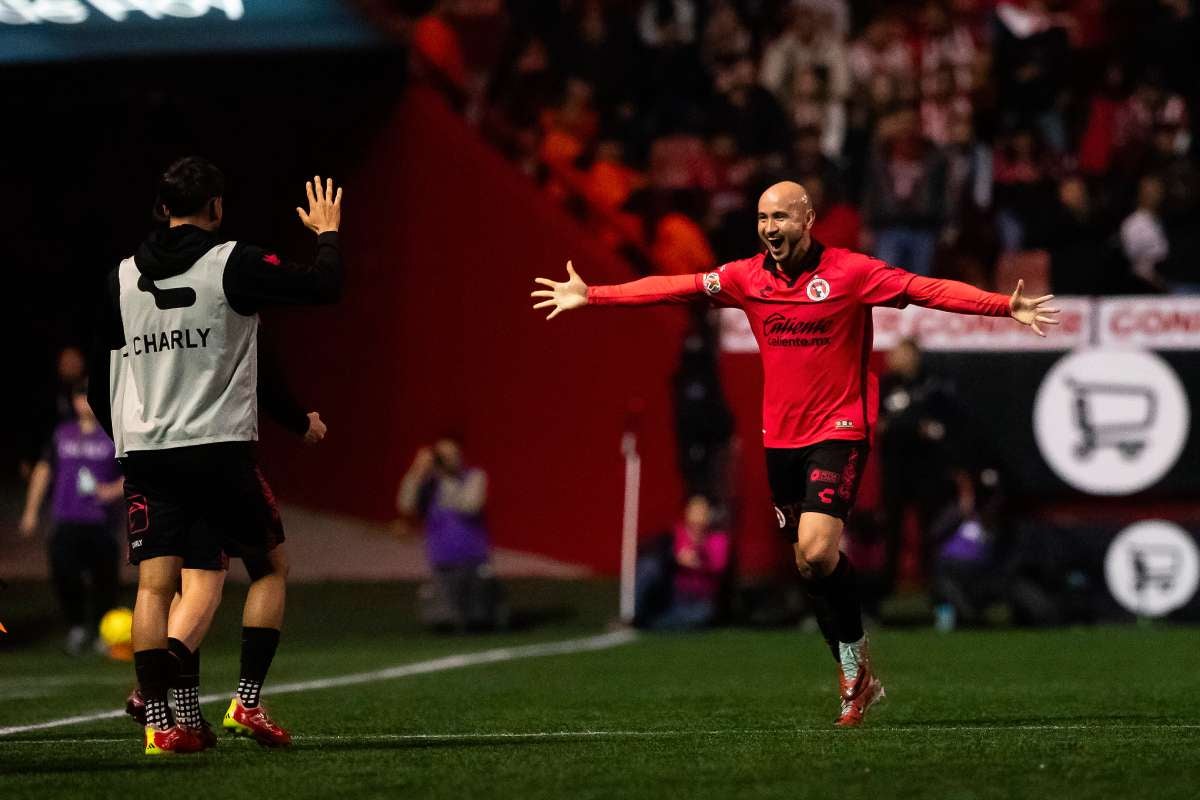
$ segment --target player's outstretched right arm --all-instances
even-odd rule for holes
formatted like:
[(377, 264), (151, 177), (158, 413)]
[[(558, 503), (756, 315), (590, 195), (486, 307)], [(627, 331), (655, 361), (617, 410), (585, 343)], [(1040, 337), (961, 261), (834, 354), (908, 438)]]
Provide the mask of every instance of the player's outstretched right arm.
[[(594, 286), (589, 287), (574, 270), (572, 263), (567, 261), (568, 281), (559, 282), (546, 278), (536, 278), (534, 282), (548, 288), (531, 292), (532, 298), (546, 298), (535, 304), (533, 309), (552, 308), (546, 319), (552, 319), (563, 311), (576, 309), (589, 305), (647, 305), (685, 302), (706, 294), (712, 294), (705, 285), (706, 276), (702, 274), (692, 274), (676, 276), (653, 276), (618, 285)], [(719, 292), (719, 280), (716, 285)]]

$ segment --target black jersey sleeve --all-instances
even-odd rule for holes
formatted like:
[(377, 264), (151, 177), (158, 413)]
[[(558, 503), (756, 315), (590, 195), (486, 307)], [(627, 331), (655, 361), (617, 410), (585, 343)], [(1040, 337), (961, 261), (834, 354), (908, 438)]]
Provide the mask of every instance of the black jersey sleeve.
[(287, 430), (303, 437), (309, 429), (309, 420), (307, 414), (296, 398), (285, 378), (283, 367), (275, 351), (269, 347), (265, 347), (260, 336), (259, 347), (259, 366), (257, 392), (260, 409)]
[(267, 306), (328, 304), (336, 302), (341, 296), (344, 276), (338, 232), (332, 231), (318, 235), (315, 260), (310, 264), (286, 260), (274, 252), (255, 245), (237, 242), (227, 263), (223, 279), (225, 292), (231, 307), (239, 313), (250, 315)]
[(110, 379), (110, 368), (113, 352), (122, 350), (126, 345), (120, 307), (119, 272), (115, 267), (107, 277), (97, 310), (88, 362), (88, 401), (100, 425), (111, 438), (113, 434)]

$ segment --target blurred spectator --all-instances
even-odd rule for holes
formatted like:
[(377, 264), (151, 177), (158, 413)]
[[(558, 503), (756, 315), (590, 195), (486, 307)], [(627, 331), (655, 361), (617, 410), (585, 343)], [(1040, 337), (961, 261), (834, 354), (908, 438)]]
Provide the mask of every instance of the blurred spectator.
[(1166, 282), (1158, 271), (1159, 264), (1166, 260), (1171, 250), (1160, 215), (1164, 192), (1162, 180), (1154, 175), (1147, 175), (1138, 183), (1137, 208), (1121, 223), (1120, 238), (1123, 250), (1134, 275), (1151, 287), (1157, 289), (1167, 289)]
[(31, 476), (19, 530), (25, 538), (37, 532), (43, 501), (51, 493), (50, 516), (54, 528), (47, 543), (52, 579), (69, 629), (64, 648), (69, 655), (80, 655), (95, 639), (100, 618), (117, 604), (119, 548), (114, 534), (112, 510), (123, 497), (124, 480), (115, 457), (114, 444), (100, 427), (88, 403), (86, 383), (77, 383), (69, 393), (75, 420), (60, 422)]
[(718, 365), (718, 335), (708, 316), (708, 309), (699, 306), (693, 316), (692, 328), (683, 340), (678, 369), (673, 377), (673, 392), (679, 469), (688, 495), (704, 495), (724, 504), (728, 483), (727, 471), (730, 441), (734, 432), (733, 415), (724, 397)]
[(841, 158), (845, 139), (846, 113), (844, 102), (831, 98), (828, 89), (827, 81), (822, 71), (808, 67), (799, 73), (793, 83), (792, 94), (788, 106), (795, 129), (814, 128), (820, 132), (822, 154), (831, 159)]
[(427, 556), (433, 575), (432, 581), (420, 589), (420, 616), (424, 623), (437, 629), (470, 630), (504, 626), (507, 616), (501, 590), (490, 566), (491, 548), (483, 512), (487, 498), (487, 475), (481, 468), (465, 466), (460, 440), (448, 435), (431, 446), (420, 449), (399, 487), (397, 506), (401, 514), (420, 519), (425, 535)]
[(711, 110), (710, 119), (732, 134), (740, 152), (750, 156), (761, 156), (771, 153), (785, 153), (788, 149), (789, 138), (787, 117), (776, 97), (755, 82), (755, 64), (750, 58), (742, 58), (718, 67), (715, 78), (715, 87), (718, 95)]
[(906, 530), (915, 525), (919, 540), (919, 561), (927, 567), (931, 546), (929, 534), (935, 514), (957, 494), (954, 475), (958, 468), (959, 457), (952, 446), (962, 435), (962, 413), (953, 383), (924, 369), (921, 350), (913, 339), (904, 339), (886, 355), (887, 370), (880, 381), (880, 413), (878, 427), (882, 487), (888, 543), (888, 573), (893, 590)]
[(994, 155), (994, 179), (997, 228), (1002, 247), (1007, 251), (1017, 251), (1025, 248), (1031, 240), (1035, 240), (1040, 232), (1039, 225), (1053, 204), (1053, 185), (1039, 141), (1032, 129), (1018, 129), (999, 145)]
[(977, 49), (974, 38), (963, 16), (953, 19), (942, 0), (927, 0), (922, 7), (919, 17), (920, 33), (917, 40), (918, 61), (926, 78), (944, 72), (949, 78), (948, 93), (965, 95), (973, 91), (976, 77)]
[(816, 220), (811, 230), (812, 236), (826, 246), (858, 250), (862, 232), (862, 218), (855, 207), (827, 191), (824, 179), (815, 174), (802, 177), (800, 182), (807, 190), (813, 210), (816, 214)]
[(1111, 169), (1117, 144), (1117, 120), (1125, 96), (1124, 73), (1120, 64), (1114, 63), (1107, 66), (1102, 84), (1094, 90), (1088, 104), (1085, 123), (1078, 150), (1078, 165), (1081, 172), (1089, 176), (1104, 176)]
[(864, 202), (866, 220), (875, 237), (875, 255), (887, 262), (926, 276), (932, 273), (939, 229), (946, 223), (947, 205), (947, 177), (945, 160), (940, 152), (920, 134), (916, 111), (905, 110), (897, 113), (880, 124), (877, 142), (872, 153), (868, 173), (868, 182)]
[(682, 518), (671, 534), (658, 539), (656, 550), (639, 556), (636, 581), (637, 598), (635, 624), (657, 630), (690, 630), (704, 627), (714, 622), (723, 585), (730, 564), (731, 548), (729, 533), (714, 527), (715, 512), (709, 500), (701, 495), (694, 495), (687, 501)]
[(545, 110), (540, 117), (543, 134), (541, 155), (544, 162), (561, 167), (567, 167), (585, 151), (593, 142), (598, 130), (599, 118), (592, 104), (593, 91), (590, 85), (579, 79), (572, 78), (567, 80), (562, 101), (557, 108)]
[(836, 101), (844, 101), (850, 90), (849, 68), (843, 39), (821, 24), (829, 18), (796, 8), (785, 11), (784, 32), (768, 44), (763, 54), (760, 78), (762, 85), (771, 90), (780, 101), (786, 103), (795, 93), (795, 82), (805, 69), (820, 69), (825, 74), (830, 98)]
[(640, 11), (638, 28), (641, 39), (650, 48), (660, 48), (693, 43), (697, 37), (697, 11), (695, 3), (690, 0), (644, 0)]
[(469, 88), (469, 74), (457, 31), (446, 19), (446, 2), (437, 2), (433, 11), (416, 20), (411, 33), (412, 49), (419, 67), (423, 67), (446, 89), (460, 95), (465, 95)]
[(1044, 244), (1049, 253), (1053, 289), (1064, 294), (1084, 294), (1097, 293), (1104, 284), (1103, 269), (1109, 260), (1110, 252), (1109, 236), (1092, 202), (1086, 182), (1079, 176), (1067, 176), (1058, 185), (1058, 204), (1047, 227), (1048, 231)]
[(851, 46), (848, 53), (848, 64), (855, 93), (866, 92), (876, 78), (883, 77), (893, 81), (913, 81), (916, 74), (911, 49), (904, 40), (902, 22), (890, 14), (885, 14), (872, 19), (866, 26), (863, 33)]
[(60, 349), (56, 361), (56, 370), (53, 388), (47, 392), (45, 386), (38, 394), (40, 398), (23, 432), (19, 469), (22, 480), (28, 480), (37, 461), (43, 454), (46, 442), (59, 424), (76, 419), (73, 397), (75, 387), (86, 378), (86, 362), (81, 348), (71, 345)]
[(754, 43), (752, 34), (743, 21), (733, 0), (716, 0), (710, 8), (707, 22), (704, 29), (702, 47), (702, 59), (706, 67), (711, 70), (721, 63), (751, 56)]
[(1060, 106), (1063, 96), (1070, 57), (1068, 37), (1063, 17), (1052, 14), (1045, 0), (1027, 0), (1020, 5), (1010, 0), (1004, 0), (997, 5), (996, 12), (1000, 24), (996, 26), (995, 51), (995, 75), (999, 105), (1003, 112), (1003, 122), (1010, 126), (1028, 126), (1036, 128), (1050, 149), (1057, 153), (1065, 152), (1068, 146), (1066, 129)]
[(998, 470), (992, 466), (961, 475), (961, 492), (931, 524), (931, 538), (936, 544), (932, 581), (935, 622), (938, 631), (947, 632), (963, 624), (978, 624), (988, 606), (1003, 601), (1007, 592), (1007, 581), (1003, 572), (1002, 540), (1005, 535), (1005, 499)]
[(604, 4), (598, 0), (590, 0), (580, 4), (567, 30), (566, 39), (561, 48), (565, 72), (578, 77), (595, 87), (596, 100), (601, 106), (611, 107), (627, 100), (637, 93), (637, 72), (644, 67), (636, 23), (628, 15), (606, 10)]
[(948, 66), (927, 73), (924, 79), (925, 87), (920, 108), (922, 133), (926, 139), (941, 147), (948, 145), (952, 140), (955, 126), (970, 120), (972, 109), (970, 101), (967, 96), (956, 89), (954, 73)]

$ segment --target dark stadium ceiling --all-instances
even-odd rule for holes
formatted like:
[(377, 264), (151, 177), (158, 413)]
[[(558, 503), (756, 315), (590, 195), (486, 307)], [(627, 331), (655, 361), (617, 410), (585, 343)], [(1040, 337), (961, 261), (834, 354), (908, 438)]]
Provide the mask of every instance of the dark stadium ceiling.
[(381, 45), (383, 37), (370, 27), (353, 3), (336, 0), (0, 0), (0, 62), (45, 62), (164, 56), (176, 53), (241, 52), (321, 49), (354, 49)]

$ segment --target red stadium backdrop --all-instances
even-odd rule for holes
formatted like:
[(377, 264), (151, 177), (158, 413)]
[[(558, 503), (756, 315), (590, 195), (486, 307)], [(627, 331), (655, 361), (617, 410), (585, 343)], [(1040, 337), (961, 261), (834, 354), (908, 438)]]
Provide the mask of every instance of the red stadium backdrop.
[(267, 472), (283, 498), (305, 506), (379, 520), (393, 518), (395, 490), (416, 449), (444, 431), (461, 432), (469, 459), (487, 469), (491, 479), (489, 522), (498, 545), (541, 553), (613, 574), (618, 569), (623, 475), (620, 440), (631, 406), (641, 405), (641, 449), (643, 457), (642, 531), (661, 530), (671, 523), (680, 501), (669, 390), (685, 319), (681, 309), (583, 311), (547, 322), (529, 307), (533, 276), (562, 274), (569, 256), (587, 281), (616, 282), (632, 278), (629, 269), (489, 146), (431, 91), (412, 89), (362, 161), (370, 167), (347, 181), (344, 244), (348, 273), (346, 294), (339, 307), (270, 316), (264, 336), (287, 343), (281, 355), (301, 397), (327, 419), (331, 435), (321, 447), (307, 451), (275, 434), (265, 440)]

